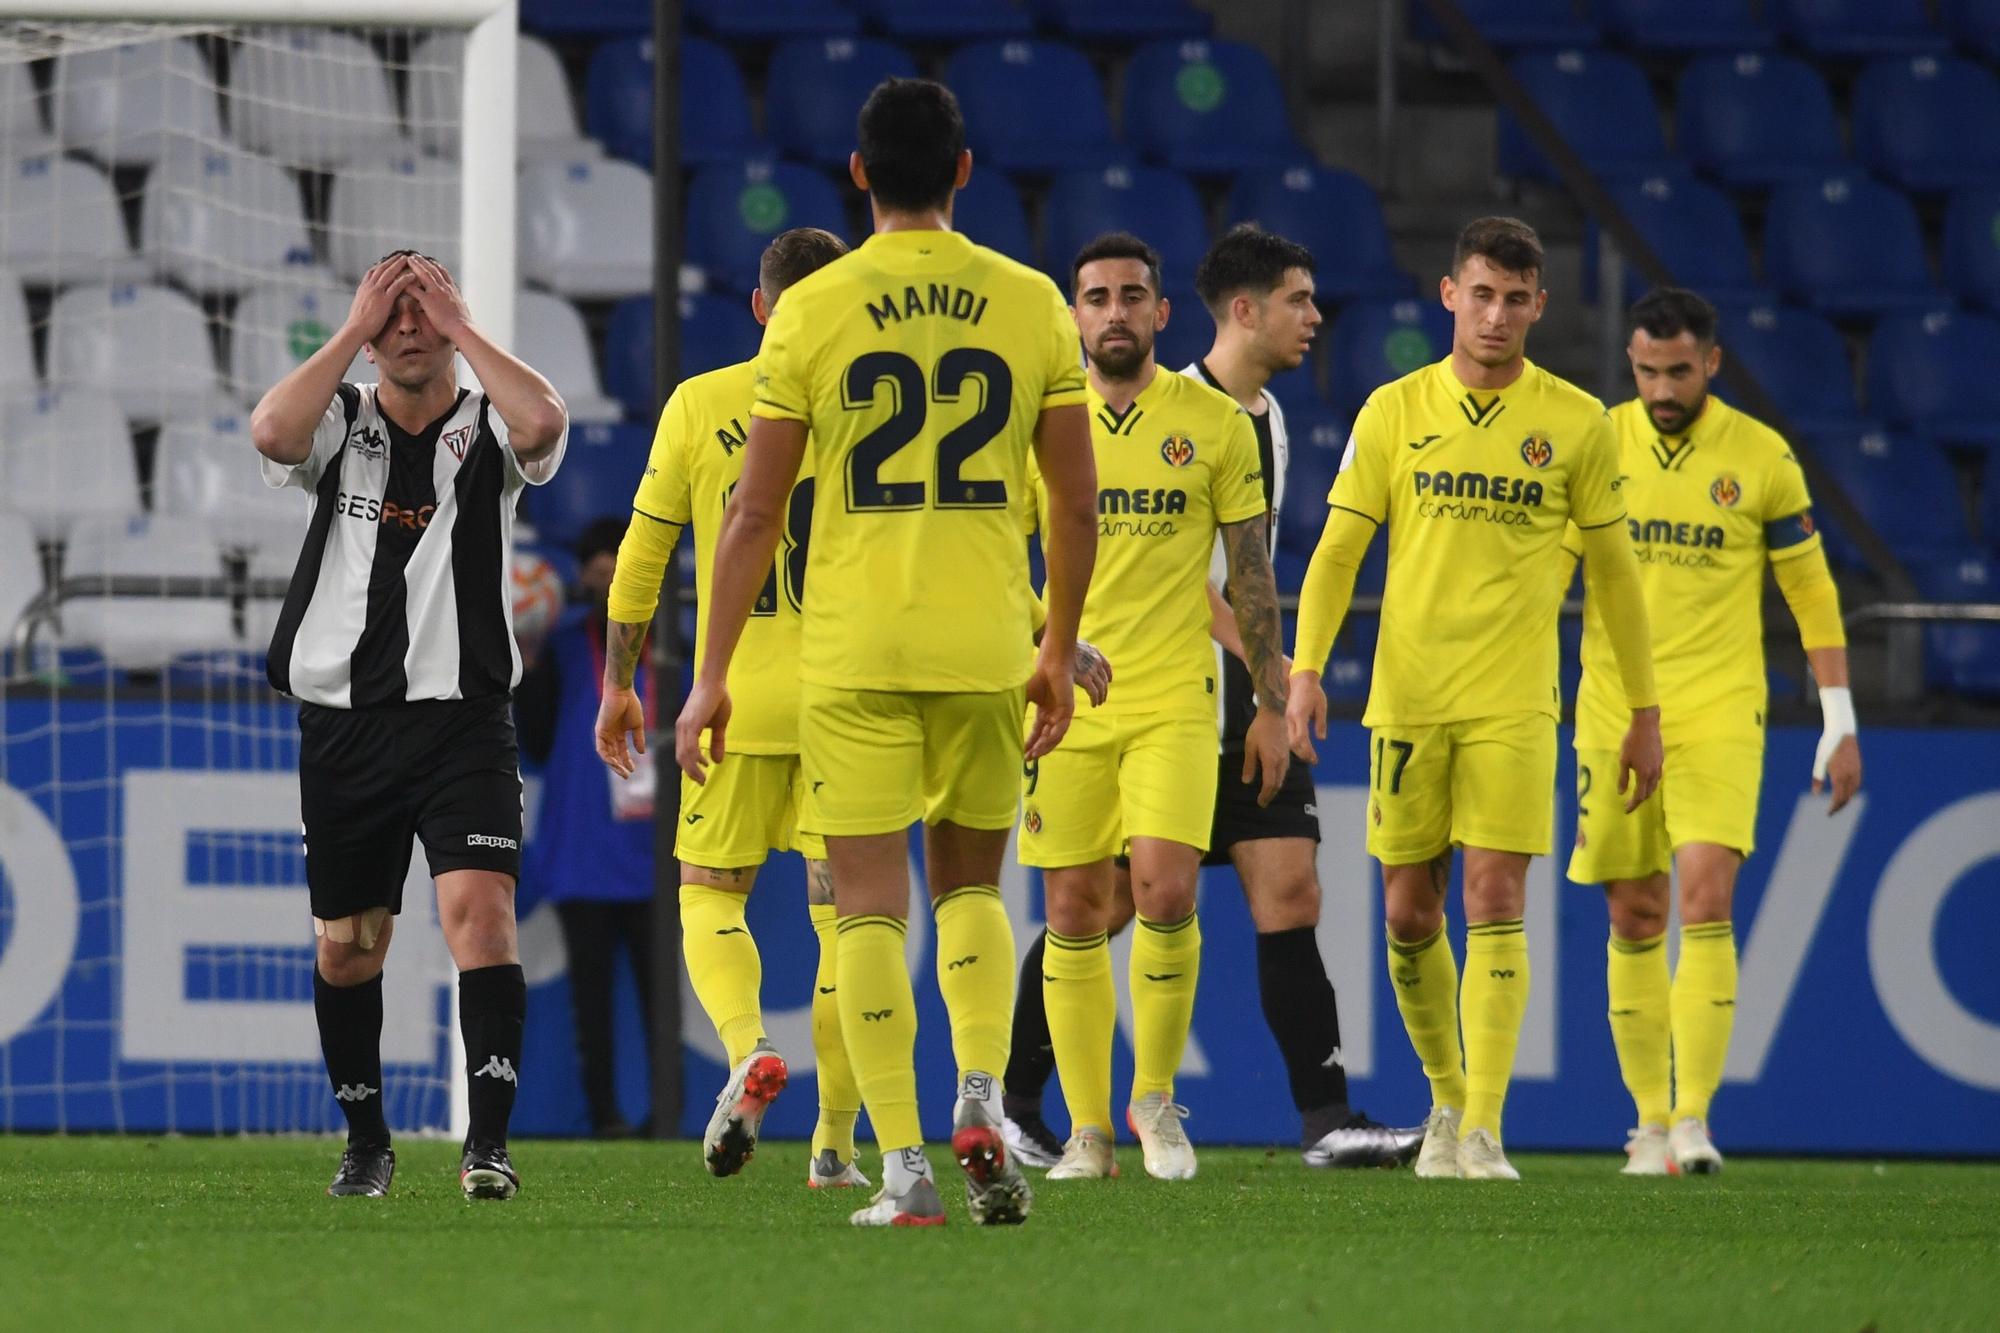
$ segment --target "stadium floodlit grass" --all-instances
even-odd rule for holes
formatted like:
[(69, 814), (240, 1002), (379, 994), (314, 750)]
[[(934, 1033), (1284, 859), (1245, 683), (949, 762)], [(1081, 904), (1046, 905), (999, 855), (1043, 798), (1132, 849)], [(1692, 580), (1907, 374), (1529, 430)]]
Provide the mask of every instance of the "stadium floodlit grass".
[(339, 1152), (329, 1140), (0, 1137), (0, 1325), (25, 1328), (119, 1327), (464, 1326), (646, 1328), (1349, 1328), (1888, 1329), (1991, 1328), (2000, 1304), (2000, 1165), (1735, 1160), (1718, 1180), (1627, 1180), (1612, 1157), (1520, 1156), (1524, 1185), (1418, 1182), (1407, 1172), (1307, 1172), (1291, 1153), (1204, 1149), (1198, 1180), (1172, 1186), (1144, 1178), (1135, 1148), (1120, 1149), (1126, 1176), (1108, 1184), (1040, 1185), (1035, 1215), (1024, 1229), (977, 1229), (965, 1221), (955, 1170), (945, 1182), (953, 1221), (937, 1231), (853, 1231), (843, 1220), (860, 1193), (807, 1191), (802, 1144), (770, 1143), (742, 1178), (707, 1179), (694, 1144), (517, 1144), (526, 1189), (512, 1203), (469, 1205), (457, 1196), (454, 1149), (438, 1142), (403, 1143), (391, 1199), (329, 1200), (322, 1192)]

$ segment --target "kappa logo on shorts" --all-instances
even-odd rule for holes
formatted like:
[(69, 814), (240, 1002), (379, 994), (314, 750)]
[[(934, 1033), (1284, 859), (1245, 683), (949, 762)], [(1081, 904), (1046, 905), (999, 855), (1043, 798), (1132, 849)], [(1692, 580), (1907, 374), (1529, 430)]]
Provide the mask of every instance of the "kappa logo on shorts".
[(1304, 814), (1310, 817), (1317, 818), (1319, 813), (1317, 809), (1316, 803), (1308, 803), (1303, 808)]
[(517, 840), (507, 837), (474, 833), (466, 836), (467, 847), (489, 847), (518, 850), (519, 845)]
[(380, 1089), (359, 1083), (351, 1085), (341, 1084), (334, 1094), (338, 1101), (353, 1103), (362, 1101), (373, 1095), (379, 1093)]
[(487, 1063), (473, 1073), (473, 1077), (490, 1077), (519, 1086), (518, 1077), (510, 1059), (494, 1055), (489, 1057)]
[(1184, 468), (1195, 460), (1195, 446), (1193, 441), (1184, 435), (1171, 434), (1166, 437), (1161, 446), (1161, 456), (1171, 467)]
[(1025, 812), (1023, 826), (1026, 832), (1033, 835), (1041, 834), (1043, 827), (1043, 820), (1039, 810), (1031, 806)]

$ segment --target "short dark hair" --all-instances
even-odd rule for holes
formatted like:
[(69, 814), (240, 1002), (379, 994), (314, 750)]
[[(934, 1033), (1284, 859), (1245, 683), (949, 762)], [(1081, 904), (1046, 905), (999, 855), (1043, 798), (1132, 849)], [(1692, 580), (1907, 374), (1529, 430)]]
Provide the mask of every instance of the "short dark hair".
[(1115, 231), (1101, 234), (1081, 249), (1074, 258), (1071, 267), (1072, 296), (1080, 294), (1079, 281), (1082, 268), (1092, 262), (1111, 259), (1130, 259), (1145, 263), (1154, 295), (1160, 295), (1162, 288), (1161, 258), (1158, 251), (1142, 239), (1128, 232)]
[(1540, 275), (1544, 262), (1544, 252), (1538, 235), (1530, 225), (1515, 217), (1489, 216), (1472, 220), (1461, 230), (1455, 246), (1451, 271), (1455, 278), (1471, 257), (1483, 257), (1498, 268), (1511, 273)]
[(422, 251), (412, 248), (403, 248), (390, 251), (378, 259), (374, 264), (379, 264), (398, 257), (413, 256), (425, 259), (442, 267), (448, 268), (442, 261)]
[(627, 519), (606, 515), (591, 521), (581, 532), (575, 541), (574, 552), (579, 564), (585, 564), (599, 554), (616, 555), (629, 524)]
[(1670, 339), (1689, 332), (1699, 343), (1713, 343), (1718, 318), (1715, 308), (1705, 299), (1691, 290), (1674, 287), (1654, 288), (1629, 308), (1626, 320), (1627, 340), (1640, 328), (1657, 339)]
[(1236, 294), (1249, 292), (1264, 296), (1279, 286), (1288, 271), (1300, 268), (1309, 274), (1315, 272), (1315, 262), (1309, 249), (1267, 230), (1254, 222), (1243, 222), (1229, 228), (1210, 247), (1195, 269), (1194, 284), (1197, 295), (1210, 311), (1219, 313)]
[(767, 245), (760, 258), (758, 280), (767, 301), (773, 301), (793, 284), (849, 252), (849, 247), (840, 237), (817, 227), (798, 227), (777, 234)]
[(935, 81), (889, 77), (874, 88), (857, 117), (857, 144), (873, 198), (887, 208), (913, 211), (943, 205), (954, 190), (958, 158), (965, 147), (965, 125), (956, 97), (947, 87)]

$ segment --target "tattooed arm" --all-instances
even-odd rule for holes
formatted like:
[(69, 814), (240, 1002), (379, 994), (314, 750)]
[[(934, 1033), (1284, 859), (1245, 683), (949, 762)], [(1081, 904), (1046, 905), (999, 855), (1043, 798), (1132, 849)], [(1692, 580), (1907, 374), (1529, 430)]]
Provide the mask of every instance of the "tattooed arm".
[(682, 524), (635, 509), (617, 555), (609, 594), (601, 701), (595, 728), (596, 752), (620, 777), (630, 777), (635, 768), (627, 737), (643, 755), (646, 741), (644, 711), (632, 684), (645, 649), (646, 635), (657, 609), (661, 586)]
[(1284, 717), (1288, 690), (1277, 589), (1266, 544), (1266, 522), (1262, 515), (1221, 526), (1233, 613), (1256, 691), (1257, 711), (1246, 740), (1243, 779), (1246, 785), (1258, 779), (1261, 769), (1260, 805), (1268, 805), (1278, 792), (1290, 762)]

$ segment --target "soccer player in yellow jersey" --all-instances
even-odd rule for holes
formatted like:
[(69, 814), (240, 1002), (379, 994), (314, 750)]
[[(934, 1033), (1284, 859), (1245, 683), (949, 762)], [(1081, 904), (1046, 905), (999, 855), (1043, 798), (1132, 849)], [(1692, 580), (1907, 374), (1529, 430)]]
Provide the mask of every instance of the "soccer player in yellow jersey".
[[(841, 1041), (834, 995), (833, 903), (823, 841), (796, 828), (803, 788), (798, 759), (798, 666), (804, 547), (815, 485), (809, 472), (794, 485), (786, 512), (793, 548), (768, 571), (744, 636), (751, 649), (731, 680), (739, 708), (732, 738), (739, 758), (705, 787), (683, 781), (676, 849), (684, 956), (692, 987), (721, 1037), (731, 1071), (704, 1137), (704, 1158), (713, 1175), (738, 1173), (753, 1154), (763, 1115), (787, 1081), (786, 1063), (766, 1038), (760, 1007), (761, 961), (745, 919), (745, 901), (770, 850), (798, 850), (806, 857), (809, 910), (821, 945), (812, 1023), (820, 1101), (807, 1182), (816, 1187), (868, 1184), (854, 1165), (853, 1128), (860, 1101)], [(664, 407), (621, 550), (609, 601), (604, 683), (597, 728), (598, 753), (623, 777), (644, 761), (645, 718), (632, 681), (669, 558), (683, 526), (695, 526), (697, 598), (706, 607), (726, 498), (742, 472), (753, 365), (746, 362), (687, 379)], [(798, 228), (776, 236), (762, 255), (752, 311), (764, 323), (787, 287), (848, 252), (842, 240), (820, 229)]]
[[(1546, 305), (1539, 237), (1515, 218), (1481, 218), (1462, 230), (1440, 294), (1455, 323), (1450, 357), (1374, 391), (1358, 415), (1303, 590), (1288, 717), (1293, 749), (1310, 759), (1314, 735), (1324, 739), (1326, 702), (1318, 680), (1351, 597), (1355, 571), (1377, 526), (1389, 526), (1388, 574), (1365, 724), (1372, 729), (1368, 849), (1382, 865), (1391, 972), (1405, 1025), (1431, 1084), (1433, 1104), (1416, 1168), (1418, 1176), (1518, 1180), (1501, 1147), (1501, 1114), (1528, 991), (1528, 955), (1522, 924), (1528, 860), (1551, 851), (1556, 737), (1558, 579), (1565, 522), (1574, 520), (1593, 564), (1630, 723), (1618, 752), (1616, 787), (1636, 807), (1660, 780), (1661, 746), (1644, 603), (1619, 493), (1616, 443), (1599, 401), (1525, 360), (1525, 338)], [(1453, 845), (1463, 846), (1467, 957), (1462, 993), (1443, 918)]]
[[(1723, 1073), (1736, 999), (1736, 956), (1731, 923), (1734, 880), (1753, 847), (1761, 775), (1766, 699), (1761, 613), (1764, 565), (1768, 562), (1795, 618), (1820, 692), (1825, 724), (1812, 775), (1814, 791), (1831, 779), (1833, 811), (1845, 806), (1861, 784), (1861, 766), (1838, 593), (1828, 571), (1801, 469), (1781, 436), (1707, 392), (1721, 362), (1712, 307), (1693, 292), (1663, 287), (1648, 294), (1630, 311), (1628, 353), (1639, 395), (1610, 411), (1621, 453), (1622, 488), (1651, 623), (1668, 764), (1659, 791), (1633, 812), (1602, 798), (1602, 782), (1614, 761), (1620, 713), (1591, 556), (1583, 561), (1587, 591), (1583, 681), (1577, 702), (1578, 825), (1568, 876), (1579, 883), (1603, 885), (1610, 911), (1607, 977), (1610, 1022), (1623, 1078), (1637, 1105), (1637, 1127), (1629, 1137), (1625, 1174), (1714, 1173), (1722, 1166), (1707, 1129), (1708, 1108)], [(1680, 875), (1681, 934), (1678, 968), (1670, 980), (1664, 943), (1673, 870)], [(1575, 556), (1586, 554), (1573, 530), (1565, 546)]]
[(1191, 1179), (1197, 1166), (1171, 1092), (1191, 1021), (1200, 957), (1195, 889), (1214, 811), (1216, 662), (1210, 644), (1209, 560), (1219, 532), (1227, 555), (1237, 625), (1259, 692), (1243, 763), (1243, 780), (1261, 779), (1260, 800), (1270, 803), (1290, 764), (1284, 732), (1282, 633), (1267, 547), (1262, 465), (1249, 418), (1230, 397), (1155, 364), (1154, 337), (1167, 318), (1157, 252), (1136, 236), (1111, 232), (1086, 247), (1072, 263), (1075, 319), (1088, 355), (1092, 445), (1096, 461), (1099, 553), (1080, 629), (1115, 664), (1117, 683), (1107, 703), (1075, 721), (1063, 743), (1026, 770), (1020, 850), (1022, 863), (1044, 869), (1049, 927), (1043, 965), (1044, 1004), (1072, 1133), (1050, 1179), (1108, 1178), (1113, 1172), (1110, 1065), (1116, 1014), (1107, 930), (1112, 923), (1115, 855), (1129, 845), (1131, 892), (1137, 915), (1130, 965), (1135, 1068), (1126, 1120), (1141, 1142), (1146, 1172), (1160, 1179)]
[[(784, 533), (787, 501), (810, 441), (816, 479), (800, 655), (800, 748), (808, 795), (803, 827), (825, 835), (836, 901), (838, 1004), (847, 1051), (884, 1156), (884, 1188), (856, 1225), (939, 1225), (945, 1216), (921, 1141), (913, 1062), (915, 1005), (903, 948), (909, 899), (907, 828), (922, 820), (937, 935), (939, 985), (950, 1015), (959, 1082), (953, 1141), (975, 1222), (1021, 1222), (1031, 1204), (1026, 1181), (1001, 1145), (1000, 1072), (1006, 1064), (1016, 951), (996, 883), (1017, 806), (1021, 764), (1058, 743), (1071, 718), (1077, 623), (1095, 549), (1095, 488), (1075, 327), (1052, 281), (949, 230), (952, 200), (973, 167), (955, 97), (932, 81), (887, 79), (863, 105), (850, 175), (870, 196), (876, 234), (853, 253), (790, 288), (768, 327), (756, 366), (746, 462), (718, 544), (700, 669), (676, 728), (677, 761), (698, 784), (730, 762), (728, 668)], [(1048, 615), (1036, 657), (1021, 516), (1031, 445), (1047, 487)], [(1039, 706), (1023, 746), (1023, 694)]]

